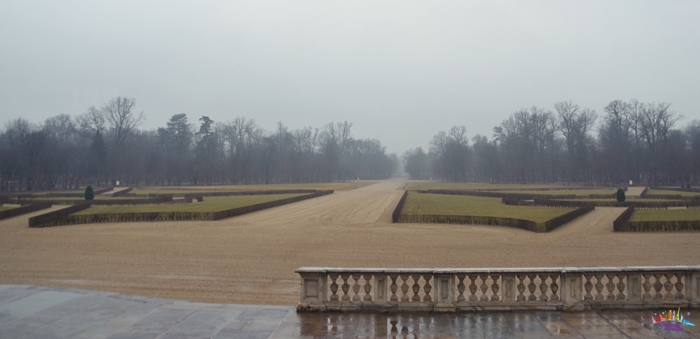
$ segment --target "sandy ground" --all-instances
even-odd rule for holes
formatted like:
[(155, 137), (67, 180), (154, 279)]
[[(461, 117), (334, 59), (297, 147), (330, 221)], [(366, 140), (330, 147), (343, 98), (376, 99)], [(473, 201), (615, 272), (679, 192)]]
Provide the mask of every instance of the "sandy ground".
[(643, 192), (646, 187), (642, 186), (635, 186), (633, 187), (629, 187), (627, 191), (626, 192), (626, 197), (635, 197), (639, 198), (642, 192)]
[(31, 284), (82, 288), (204, 302), (293, 305), (298, 302), (299, 282), (294, 270), (302, 266), (359, 267), (516, 267), (650, 265), (700, 265), (700, 232), (666, 233), (612, 233), (612, 221), (625, 209), (619, 208), (600, 208), (550, 233), (540, 234), (512, 228), (488, 226), (390, 223), (391, 213), (402, 193), (403, 181), (384, 181), (376, 184), (221, 221), (191, 222), (115, 223), (65, 226), (41, 229), (28, 229), (27, 219), (44, 211), (0, 221), (0, 284)]

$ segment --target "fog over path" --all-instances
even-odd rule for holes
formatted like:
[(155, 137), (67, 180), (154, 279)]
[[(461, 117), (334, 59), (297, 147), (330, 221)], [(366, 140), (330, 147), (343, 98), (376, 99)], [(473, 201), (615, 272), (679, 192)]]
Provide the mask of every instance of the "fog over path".
[(27, 219), (44, 211), (0, 221), (0, 284), (26, 284), (73, 287), (206, 302), (293, 305), (298, 302), (299, 282), (294, 270), (302, 266), (358, 267), (499, 267), (697, 265), (700, 254), (700, 232), (612, 233), (612, 222), (624, 208), (600, 208), (549, 233), (539, 234), (514, 228), (490, 226), (427, 224), (392, 224), (390, 216), (402, 193), (404, 181), (390, 180), (349, 191), (339, 191), (334, 194), (233, 218), (217, 221), (119, 223), (90, 224), (34, 229), (27, 228)]

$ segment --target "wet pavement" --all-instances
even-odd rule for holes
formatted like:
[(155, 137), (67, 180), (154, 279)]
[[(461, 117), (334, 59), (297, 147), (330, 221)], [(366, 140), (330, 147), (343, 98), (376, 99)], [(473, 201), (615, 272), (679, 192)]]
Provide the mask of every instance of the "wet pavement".
[[(419, 313), (397, 314), (335, 313), (296, 314), (294, 307), (276, 306), (208, 304), (95, 291), (32, 286), (0, 285), (0, 338), (105, 338), (116, 339), (139, 338), (411, 338), (700, 338), (699, 328), (669, 321), (652, 325), (652, 315), (664, 310), (634, 311), (564, 312), (492, 312), (449, 314)], [(695, 324), (700, 324), (700, 311), (682, 310), (683, 317)]]

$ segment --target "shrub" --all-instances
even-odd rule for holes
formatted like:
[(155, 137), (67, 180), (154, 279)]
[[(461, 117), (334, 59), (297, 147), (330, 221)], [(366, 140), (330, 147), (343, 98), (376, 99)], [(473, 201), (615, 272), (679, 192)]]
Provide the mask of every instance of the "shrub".
[(616, 194), (616, 198), (618, 202), (623, 202), (626, 200), (625, 191), (621, 188), (619, 188)]
[(84, 196), (85, 200), (90, 201), (94, 199), (94, 192), (91, 186), (87, 186), (85, 190)]

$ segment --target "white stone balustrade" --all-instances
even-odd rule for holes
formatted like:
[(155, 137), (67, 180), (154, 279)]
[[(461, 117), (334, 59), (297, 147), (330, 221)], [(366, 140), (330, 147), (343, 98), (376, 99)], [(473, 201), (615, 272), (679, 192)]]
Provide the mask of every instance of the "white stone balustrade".
[(301, 276), (301, 298), (297, 311), (430, 311), (445, 312), (491, 310), (550, 310), (639, 309), (673, 307), (700, 308), (700, 266), (659, 266), (655, 267), (607, 267), (505, 268), (455, 269), (389, 269), (301, 267), (296, 272)]

